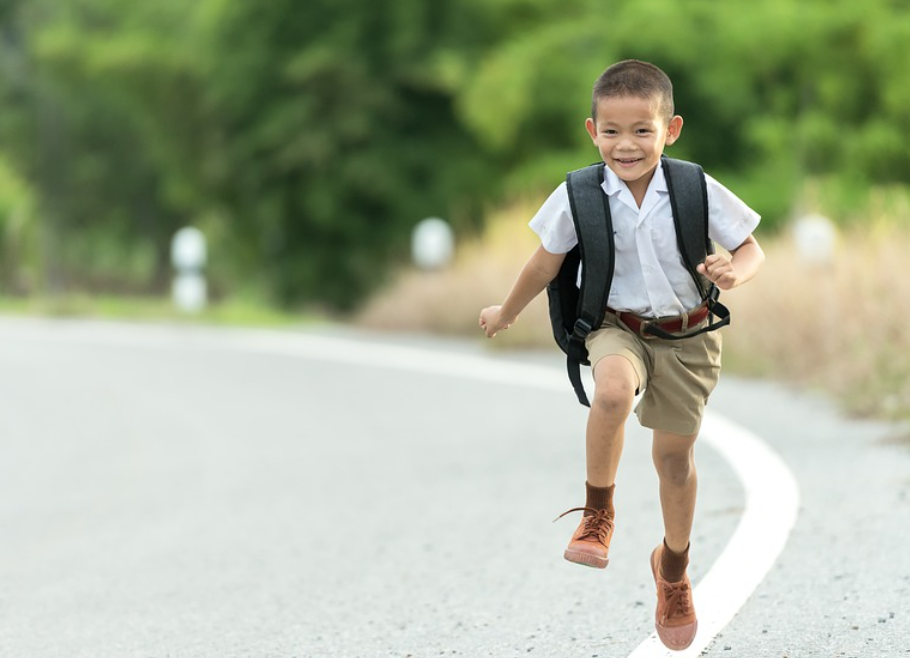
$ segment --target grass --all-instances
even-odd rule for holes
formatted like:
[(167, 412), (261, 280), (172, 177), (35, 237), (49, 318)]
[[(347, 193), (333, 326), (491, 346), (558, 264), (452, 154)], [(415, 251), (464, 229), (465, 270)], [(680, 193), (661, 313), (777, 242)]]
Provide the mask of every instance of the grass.
[(900, 274), (910, 246), (910, 230), (880, 227), (869, 230), (855, 229), (841, 236), (834, 260), (825, 267), (804, 262), (786, 235), (767, 243), (767, 264), (757, 279), (727, 296), (736, 323), (725, 340), (727, 361), (734, 371), (746, 374), (770, 376), (829, 393), (853, 414), (910, 420), (910, 326), (907, 309), (910, 304), (910, 280)]
[[(522, 266), (539, 245), (539, 240), (527, 226), (527, 222), (540, 204), (536, 201), (527, 200), (516, 204), (492, 217), (487, 231), (481, 239), (461, 245), (451, 266), (441, 271), (427, 272), (408, 270), (401, 272), (394, 284), (373, 298), (356, 319), (356, 323), (375, 329), (419, 331), (458, 336), (481, 337), (477, 318), (482, 307), (499, 303), (504, 299)], [(490, 344), (496, 348), (520, 348), (552, 345), (545, 295), (540, 295), (526, 310), (515, 324)]]
[(69, 294), (61, 296), (20, 298), (0, 297), (0, 313), (60, 317), (84, 317), (149, 321), (197, 323), (223, 325), (279, 327), (320, 322), (322, 318), (309, 314), (284, 312), (262, 304), (240, 300), (231, 300), (210, 304), (204, 309), (196, 313), (184, 313), (177, 309), (169, 298), (163, 297), (135, 297)]
[[(877, 221), (873, 226), (860, 226), (840, 235), (833, 260), (825, 265), (812, 264), (799, 255), (788, 232), (761, 241), (767, 256), (766, 265), (755, 280), (722, 296), (732, 311), (733, 323), (725, 332), (725, 371), (746, 376), (771, 378), (827, 393), (854, 415), (910, 420), (910, 281), (901, 268), (910, 255), (910, 230), (907, 222)], [(402, 271), (396, 284), (372, 300), (357, 320), (360, 324), (374, 328), (429, 332), (481, 338), (477, 320), (481, 307), (501, 302), (538, 241), (526, 224), (538, 206), (536, 201), (520, 202), (493, 217), (487, 234), (480, 240), (461, 246), (454, 263), (442, 272)], [(489, 344), (494, 348), (555, 348), (550, 332), (545, 293), (540, 295), (512, 327)]]

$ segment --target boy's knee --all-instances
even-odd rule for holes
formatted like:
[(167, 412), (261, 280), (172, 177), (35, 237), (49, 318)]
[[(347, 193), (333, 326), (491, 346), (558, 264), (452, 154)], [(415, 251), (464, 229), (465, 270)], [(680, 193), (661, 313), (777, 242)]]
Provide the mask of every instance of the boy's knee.
[(692, 475), (695, 471), (694, 459), (691, 451), (675, 452), (653, 456), (660, 480), (677, 486), (681, 486), (687, 483)]
[(598, 382), (595, 388), (592, 404), (600, 410), (612, 415), (621, 414), (625, 417), (630, 413), (635, 394), (634, 387), (628, 383), (621, 380), (608, 380), (602, 382)]

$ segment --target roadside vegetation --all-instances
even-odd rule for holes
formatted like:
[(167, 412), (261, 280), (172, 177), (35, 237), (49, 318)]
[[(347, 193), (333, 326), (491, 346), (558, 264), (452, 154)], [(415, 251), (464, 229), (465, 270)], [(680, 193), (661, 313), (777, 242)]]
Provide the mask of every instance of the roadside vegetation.
[(128, 296), (75, 294), (71, 293), (52, 297), (38, 296), (25, 298), (0, 296), (0, 313), (11, 316), (29, 316), (61, 319), (83, 318), (134, 321), (257, 327), (285, 327), (315, 324), (328, 321), (326, 317), (315, 313), (290, 312), (256, 302), (236, 299), (215, 302), (196, 312), (189, 313), (179, 310), (170, 298), (159, 296)]
[(0, 294), (23, 297), (80, 294), (143, 296), (166, 294), (170, 281), (170, 241), (176, 230), (191, 224), (208, 236), (211, 290), (292, 310), (309, 305), (350, 312), (384, 285), (407, 255), (410, 230), (418, 220), (434, 215), (449, 220), (462, 238), (480, 233), (487, 219), (484, 207), (548, 188), (553, 175), (590, 162), (594, 152), (583, 128), (592, 82), (606, 66), (625, 57), (651, 60), (669, 73), (686, 130), (672, 155), (699, 162), (763, 214), (769, 227), (789, 213), (805, 178), (832, 177), (846, 193), (863, 192), (870, 184), (910, 185), (910, 5), (892, 0), (728, 0), (613, 0), (607, 8), (601, 0), (361, 0), (325, 1), (155, 0), (6, 0), (0, 3)]

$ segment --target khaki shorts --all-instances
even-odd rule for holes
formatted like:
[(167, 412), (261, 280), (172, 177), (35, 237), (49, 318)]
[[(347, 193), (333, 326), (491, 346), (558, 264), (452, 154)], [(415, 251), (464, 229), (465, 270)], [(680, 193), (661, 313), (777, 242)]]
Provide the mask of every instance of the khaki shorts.
[(587, 337), (586, 344), (593, 370), (599, 360), (610, 355), (620, 355), (629, 360), (638, 376), (641, 398), (635, 409), (639, 421), (644, 427), (671, 432), (687, 436), (696, 434), (699, 430), (705, 406), (719, 378), (721, 363), (722, 338), (720, 331), (707, 332), (694, 337), (678, 340), (666, 340), (658, 338), (641, 338), (624, 325), (615, 314), (607, 312), (603, 325)]

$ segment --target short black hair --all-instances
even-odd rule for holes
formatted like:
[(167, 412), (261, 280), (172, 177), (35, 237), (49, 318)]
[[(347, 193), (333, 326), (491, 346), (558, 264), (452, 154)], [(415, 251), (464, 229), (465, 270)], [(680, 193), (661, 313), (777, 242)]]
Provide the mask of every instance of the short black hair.
[(600, 100), (606, 98), (632, 96), (648, 100), (655, 99), (658, 103), (659, 111), (668, 122), (674, 114), (673, 85), (667, 74), (655, 65), (640, 60), (630, 59), (613, 64), (602, 73), (594, 84), (592, 96), (592, 119), (597, 121), (597, 107)]

